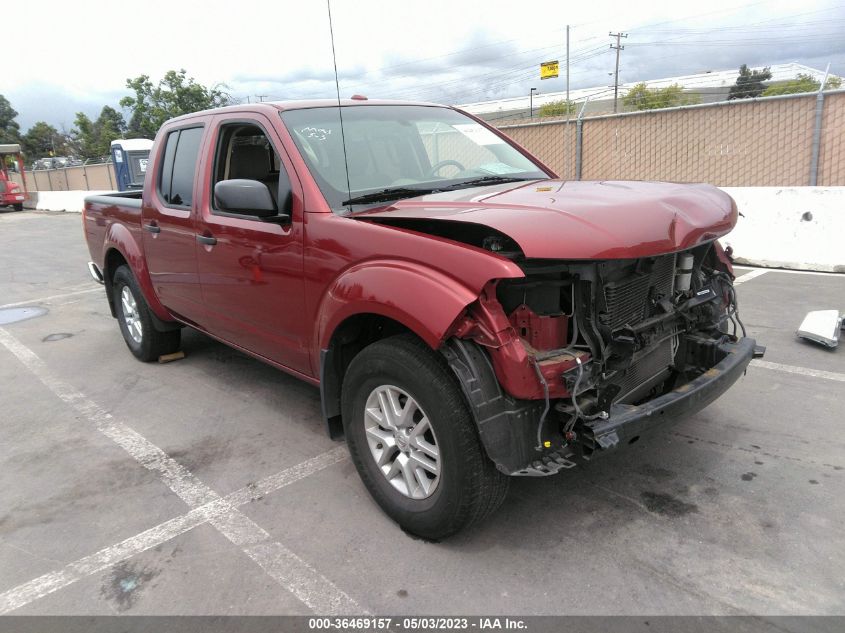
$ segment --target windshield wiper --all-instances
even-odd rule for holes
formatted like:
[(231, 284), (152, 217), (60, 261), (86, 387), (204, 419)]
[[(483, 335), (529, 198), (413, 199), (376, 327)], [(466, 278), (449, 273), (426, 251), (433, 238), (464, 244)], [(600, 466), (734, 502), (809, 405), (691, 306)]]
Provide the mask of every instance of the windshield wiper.
[(460, 182), (443, 188), (443, 190), (452, 190), (488, 184), (495, 184), (526, 181), (533, 180), (537, 180), (537, 178), (532, 178), (514, 177), (490, 175)]
[(422, 188), (396, 187), (386, 188), (379, 191), (354, 197), (342, 202), (342, 205), (366, 204), (396, 200), (434, 193), (459, 189), (482, 185), (537, 180), (537, 178), (513, 177), (493, 175), (488, 175), (437, 188)]
[(384, 189), (379, 191), (354, 197), (342, 202), (342, 205), (366, 204), (380, 202), (389, 201), (418, 196), (440, 191), (440, 189), (428, 188), (393, 187)]

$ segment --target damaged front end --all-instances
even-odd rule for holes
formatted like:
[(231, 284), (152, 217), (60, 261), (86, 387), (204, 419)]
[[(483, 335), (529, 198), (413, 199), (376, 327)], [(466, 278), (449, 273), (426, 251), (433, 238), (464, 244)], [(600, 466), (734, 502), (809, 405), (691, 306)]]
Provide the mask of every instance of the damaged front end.
[(640, 434), (663, 422), (700, 410), (724, 392), (744, 371), (753, 356), (762, 354), (740, 322), (730, 263), (718, 243), (711, 241), (681, 252), (637, 259), (594, 261), (555, 261), (515, 258), (525, 277), (491, 282), (472, 305), (455, 321), (442, 351), (459, 380), (476, 419), (485, 449), (500, 470), (512, 475), (545, 476), (639, 439)]

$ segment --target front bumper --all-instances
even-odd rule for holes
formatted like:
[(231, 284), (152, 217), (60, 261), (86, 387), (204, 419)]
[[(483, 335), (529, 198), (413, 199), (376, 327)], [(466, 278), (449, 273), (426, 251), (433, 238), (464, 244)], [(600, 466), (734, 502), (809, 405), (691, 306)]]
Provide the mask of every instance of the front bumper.
[(707, 362), (710, 368), (694, 379), (668, 393), (640, 405), (613, 405), (607, 419), (590, 421), (579, 427), (577, 441), (567, 445), (550, 447), (540, 453), (535, 449), (538, 425), (542, 415), (543, 402), (538, 400), (517, 400), (507, 396), (496, 378), (488, 355), (474, 342), (452, 338), (441, 350), (459, 382), (472, 412), (487, 455), (501, 472), (514, 476), (548, 476), (575, 466), (578, 461), (591, 459), (633, 442), (642, 434), (668, 422), (673, 422), (702, 409), (726, 391), (743, 373), (751, 360), (763, 352), (752, 338), (741, 338), (736, 343), (714, 344)]
[(676, 421), (701, 410), (720, 396), (737, 381), (755, 355), (762, 355), (762, 350), (752, 338), (741, 338), (735, 343), (725, 343), (716, 348), (717, 358), (722, 357), (715, 365), (693, 380), (676, 388), (672, 391), (640, 405), (628, 405), (620, 404), (612, 406), (607, 419), (590, 422), (583, 428), (579, 440), (583, 458), (589, 458), (623, 445), (634, 443), (642, 434), (670, 421)]

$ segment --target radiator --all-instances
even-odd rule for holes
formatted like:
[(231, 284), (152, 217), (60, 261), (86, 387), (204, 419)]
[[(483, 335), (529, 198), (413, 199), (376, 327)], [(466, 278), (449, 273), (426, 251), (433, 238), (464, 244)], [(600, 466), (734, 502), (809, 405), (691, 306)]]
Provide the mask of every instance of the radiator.
[(667, 297), (671, 294), (675, 269), (675, 254), (658, 257), (650, 273), (633, 275), (622, 280), (606, 284), (604, 288), (606, 311), (599, 315), (600, 322), (614, 330), (626, 325), (634, 325), (650, 315), (650, 297), (660, 295)]
[[(673, 289), (675, 266), (675, 255), (671, 254), (657, 258), (650, 273), (633, 275), (619, 281), (606, 284), (604, 288), (606, 311), (599, 316), (601, 323), (613, 330), (629, 325), (635, 325), (652, 314), (652, 298), (661, 297), (670, 297)], [(615, 401), (635, 400), (640, 394), (667, 378), (673, 359), (674, 339), (670, 338), (661, 342), (652, 350), (638, 358), (625, 370), (619, 371), (608, 383), (621, 387)]]

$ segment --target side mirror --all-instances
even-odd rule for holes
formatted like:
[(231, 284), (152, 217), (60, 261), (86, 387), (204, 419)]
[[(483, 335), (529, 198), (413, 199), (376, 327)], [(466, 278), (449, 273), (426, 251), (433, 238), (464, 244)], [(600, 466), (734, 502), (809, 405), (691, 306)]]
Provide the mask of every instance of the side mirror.
[(214, 198), (216, 206), (222, 210), (228, 212), (255, 216), (261, 218), (271, 217), (277, 215), (277, 209), (267, 185), (257, 180), (239, 179), (231, 179), (218, 182), (214, 187)]

